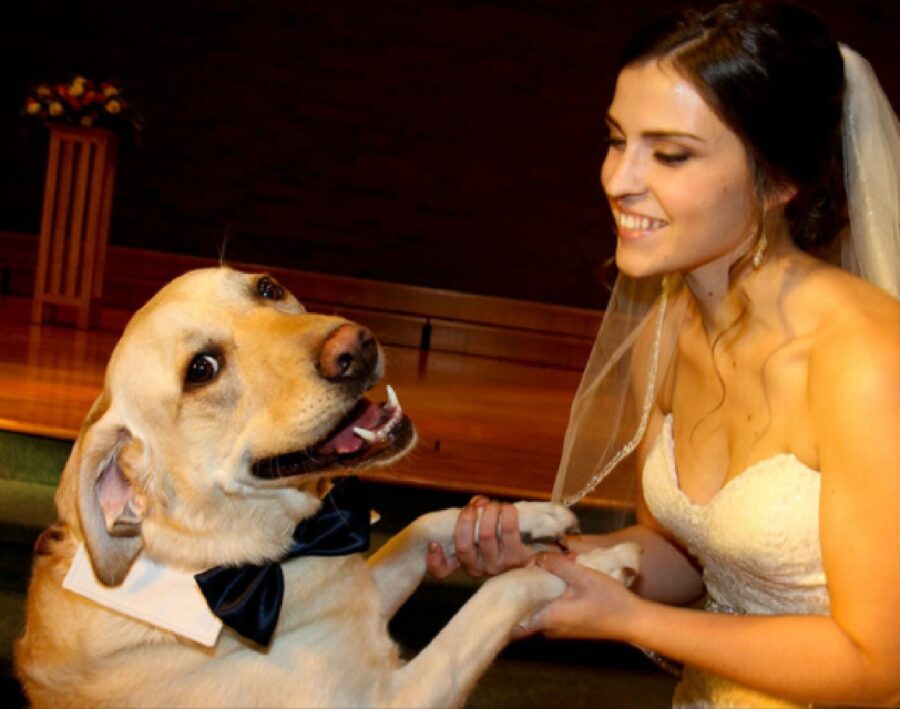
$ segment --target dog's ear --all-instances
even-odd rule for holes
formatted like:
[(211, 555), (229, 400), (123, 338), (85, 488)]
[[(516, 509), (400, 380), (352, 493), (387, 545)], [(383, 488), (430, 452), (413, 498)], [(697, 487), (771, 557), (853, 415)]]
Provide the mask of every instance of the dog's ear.
[(66, 466), (57, 495), (57, 505), (63, 520), (72, 523), (76, 515), (95, 574), (104, 585), (113, 586), (121, 584), (136, 557), (142, 549), (141, 526), (144, 513), (144, 502), (132, 483), (139, 475), (138, 467), (143, 459), (143, 446), (110, 410), (98, 411), (100, 400), (90, 412), (99, 414), (92, 423), (89, 416)]

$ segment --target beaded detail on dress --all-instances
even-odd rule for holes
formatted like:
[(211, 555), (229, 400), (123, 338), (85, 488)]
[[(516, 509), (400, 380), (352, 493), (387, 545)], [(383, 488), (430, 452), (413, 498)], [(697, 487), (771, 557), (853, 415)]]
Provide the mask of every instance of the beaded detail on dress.
[[(784, 614), (829, 615), (830, 607), (819, 541), (820, 473), (807, 467), (793, 454), (780, 454), (754, 464), (724, 485), (706, 504), (695, 503), (680, 489), (675, 459), (672, 417), (670, 413), (646, 461), (643, 472), (643, 491), (647, 506), (658, 522), (675, 536), (700, 563), (711, 603), (708, 610), (753, 614)], [(724, 679), (686, 668), (683, 681), (676, 692), (675, 706), (800, 706), (755, 692)]]

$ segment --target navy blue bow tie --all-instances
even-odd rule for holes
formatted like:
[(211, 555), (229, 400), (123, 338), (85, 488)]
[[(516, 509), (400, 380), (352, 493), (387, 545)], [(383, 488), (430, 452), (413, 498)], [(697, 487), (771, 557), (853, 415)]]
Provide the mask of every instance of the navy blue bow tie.
[(294, 530), (291, 547), (280, 561), (261, 565), (217, 566), (196, 575), (195, 579), (211, 610), (226, 624), (242, 635), (263, 646), (269, 645), (277, 623), (284, 594), (284, 580), (281, 562), (300, 556), (339, 556), (367, 550), (369, 546), (370, 509), (361, 482), (356, 478), (343, 478), (335, 481), (333, 488), (323, 500), (321, 510), (312, 517), (302, 520)]

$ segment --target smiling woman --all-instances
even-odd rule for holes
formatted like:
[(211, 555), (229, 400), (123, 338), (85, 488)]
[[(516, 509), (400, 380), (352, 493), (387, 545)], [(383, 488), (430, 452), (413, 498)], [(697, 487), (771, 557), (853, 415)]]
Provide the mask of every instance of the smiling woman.
[[(900, 319), (898, 179), (900, 172), (900, 131), (896, 117), (863, 59), (836, 43), (819, 17), (786, 1), (726, 3), (705, 14), (686, 12), (651, 24), (626, 47), (607, 120), (611, 139), (600, 177), (617, 225), (619, 280), (573, 406), (554, 497), (573, 504), (635, 459), (637, 524), (607, 535), (568, 539), (576, 554), (627, 540), (643, 545), (642, 568), (630, 593), (558, 554), (542, 555), (537, 562), (566, 580), (570, 591), (540, 611), (527, 626), (555, 636), (622, 640), (668, 656), (686, 665), (675, 699), (676, 706), (803, 706), (812, 703), (897, 705), (900, 690), (900, 569), (893, 550), (900, 531), (899, 444), (878, 430), (900, 430)], [(434, 550), (429, 566), (439, 576), (460, 563), (473, 573), (495, 573), (530, 558), (518, 540), (515, 513), (507, 506), (476, 499), (458, 518), (458, 538), (464, 539), (476, 513), (501, 525), (500, 539), (484, 536), (449, 561)], [(845, 271), (809, 253), (837, 239), (846, 205), (853, 224), (844, 233)], [(673, 606), (691, 605), (706, 595), (706, 612)], [(850, 205), (840, 180), (846, 161)]]

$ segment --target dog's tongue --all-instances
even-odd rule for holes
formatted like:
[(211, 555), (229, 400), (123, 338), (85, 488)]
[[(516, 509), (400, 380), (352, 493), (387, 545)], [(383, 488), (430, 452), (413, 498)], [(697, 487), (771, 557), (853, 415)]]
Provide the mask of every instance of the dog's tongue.
[(354, 428), (374, 429), (380, 421), (382, 413), (380, 407), (367, 399), (362, 399), (329, 438), (316, 446), (315, 452), (319, 454), (335, 453), (342, 455), (356, 452), (365, 445), (365, 441), (353, 432)]

